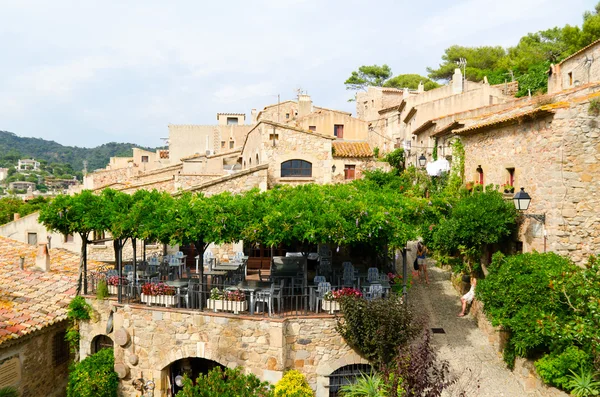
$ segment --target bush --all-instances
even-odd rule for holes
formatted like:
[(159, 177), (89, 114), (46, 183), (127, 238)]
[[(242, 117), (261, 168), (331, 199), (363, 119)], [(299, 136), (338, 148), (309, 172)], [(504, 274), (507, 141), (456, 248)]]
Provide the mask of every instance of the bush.
[(275, 397), (313, 397), (314, 394), (305, 377), (303, 374), (296, 370), (290, 370), (284, 374), (281, 380), (279, 380), (275, 386), (274, 393)]
[(535, 367), (538, 373), (545, 383), (555, 386), (568, 391), (572, 389), (569, 386), (570, 380), (568, 374), (572, 372), (577, 372), (581, 369), (590, 370), (592, 366), (591, 363), (592, 359), (589, 354), (575, 346), (570, 346), (561, 353), (554, 353), (546, 355), (535, 362)]
[(184, 376), (183, 385), (183, 389), (177, 393), (177, 397), (273, 397), (272, 386), (267, 382), (262, 382), (253, 374), (244, 375), (239, 367), (234, 369), (228, 368), (214, 367), (207, 375), (201, 374), (198, 377), (195, 384), (186, 376)]
[(100, 281), (99, 279), (96, 289), (96, 296), (98, 300), (102, 300), (109, 296), (109, 293), (107, 284), (106, 280), (101, 279)]
[(412, 311), (403, 304), (399, 296), (394, 295), (385, 299), (366, 300), (347, 297), (341, 300), (341, 315), (337, 319), (336, 328), (338, 332), (352, 348), (356, 350), (364, 357), (375, 364), (382, 365), (391, 362), (398, 353), (398, 348), (408, 344), (422, 331), (422, 321), (414, 315)]
[(385, 383), (383, 378), (378, 374), (372, 373), (370, 374), (363, 374), (353, 383), (343, 385), (340, 390), (340, 394), (344, 397), (388, 397), (389, 395), (388, 387)]
[[(476, 290), (477, 298), (483, 302), (485, 311), (494, 326), (501, 326), (510, 332), (510, 340), (505, 352), (505, 360), (511, 368), (514, 363), (514, 356), (528, 357), (533, 353), (539, 353), (565, 350), (573, 341), (561, 337), (563, 332), (562, 327), (572, 312), (564, 300), (562, 290), (554, 288), (555, 282), (562, 277), (565, 272), (576, 270), (576, 266), (568, 259), (553, 253), (528, 253), (508, 257), (498, 254), (494, 255), (489, 275), (479, 283)], [(552, 320), (546, 316), (551, 314)]]
[(67, 388), (67, 397), (116, 397), (118, 386), (118, 376), (114, 369), (114, 364), (113, 349), (102, 349), (97, 353), (88, 357), (80, 362), (73, 365), (70, 370)]
[(0, 397), (19, 397), (19, 393), (17, 389), (14, 387), (9, 386), (7, 387), (0, 388)]

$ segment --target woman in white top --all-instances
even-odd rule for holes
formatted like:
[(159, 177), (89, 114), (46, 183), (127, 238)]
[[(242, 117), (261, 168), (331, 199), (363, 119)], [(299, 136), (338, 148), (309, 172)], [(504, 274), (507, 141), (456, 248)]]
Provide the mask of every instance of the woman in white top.
[(473, 277), (472, 279), (471, 277), (471, 287), (469, 291), (460, 298), (462, 305), (462, 309), (461, 313), (458, 314), (458, 317), (461, 317), (465, 316), (466, 306), (472, 302), (475, 296), (475, 288), (477, 283), (477, 279)]

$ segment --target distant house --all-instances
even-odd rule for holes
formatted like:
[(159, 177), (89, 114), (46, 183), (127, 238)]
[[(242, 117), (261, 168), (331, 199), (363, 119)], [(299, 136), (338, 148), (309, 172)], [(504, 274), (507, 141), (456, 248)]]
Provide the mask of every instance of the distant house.
[(33, 159), (19, 159), (18, 162), (18, 166), (17, 164), (16, 169), (20, 171), (35, 170), (39, 170), (40, 164), (39, 162)]
[(574, 88), (600, 80), (600, 63), (598, 59), (600, 56), (600, 40), (597, 40), (571, 55), (556, 65), (552, 65), (549, 71), (548, 88), (548, 93), (551, 94)]
[(9, 189), (14, 190), (26, 190), (30, 189), (35, 190), (36, 186), (36, 184), (32, 182), (18, 181), (13, 182), (9, 183)]
[[(0, 281), (0, 387), (13, 386), (17, 388), (21, 396), (63, 396), (65, 392), (69, 363), (71, 359), (68, 346), (64, 339), (67, 325), (67, 306), (75, 294), (75, 288), (78, 274), (79, 256), (65, 250), (53, 249), (48, 252), (45, 245), (33, 246), (0, 236), (0, 270), (2, 274)], [(23, 267), (19, 265), (23, 256)]]
[(0, 182), (6, 179), (8, 175), (8, 169), (6, 168), (0, 168)]

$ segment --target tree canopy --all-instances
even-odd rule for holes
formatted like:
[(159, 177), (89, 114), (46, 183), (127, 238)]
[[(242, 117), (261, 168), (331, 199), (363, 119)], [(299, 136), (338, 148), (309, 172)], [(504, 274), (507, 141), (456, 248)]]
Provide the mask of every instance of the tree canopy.
[(556, 63), (600, 38), (600, 2), (593, 11), (586, 11), (583, 16), (583, 22), (582, 27), (566, 25), (562, 27), (555, 27), (533, 33), (529, 33), (522, 37), (514, 47), (504, 48), (500, 46), (490, 46), (470, 47), (454, 45), (446, 49), (442, 57), (442, 63), (436, 68), (431, 67), (427, 68), (428, 76), (434, 80), (446, 82), (450, 80), (459, 60), (463, 58), (467, 60), (466, 71), (466, 77), (473, 81), (481, 81), (486, 75), (490, 84), (498, 84), (514, 80), (519, 81), (520, 89), (516, 96), (522, 96), (530, 93), (543, 92), (547, 91), (547, 71), (550, 63)]
[(424, 83), (424, 89), (428, 90), (439, 87), (439, 84), (426, 77), (415, 74), (405, 74), (394, 76), (391, 69), (387, 64), (381, 66), (377, 65), (364, 65), (359, 67), (357, 71), (353, 71), (348, 79), (344, 83), (347, 90), (366, 90), (370, 86), (388, 87), (402, 89), (402, 88), (417, 89), (420, 83)]

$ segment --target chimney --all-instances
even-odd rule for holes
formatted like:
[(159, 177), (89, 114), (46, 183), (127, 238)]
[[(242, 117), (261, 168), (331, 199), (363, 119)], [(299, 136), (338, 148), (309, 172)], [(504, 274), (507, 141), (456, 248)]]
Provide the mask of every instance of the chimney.
[(420, 81), (418, 85), (417, 93), (418, 91), (418, 93), (422, 93), (426, 90), (424, 90), (424, 85), (422, 81)]
[(35, 263), (36, 267), (45, 272), (50, 271), (50, 257), (48, 248), (47, 243), (38, 243), (38, 250), (36, 256), (36, 261)]
[(311, 113), (312, 113), (312, 101), (310, 96), (305, 94), (300, 94), (298, 97), (298, 117), (302, 117)]
[(461, 72), (459, 68), (456, 68), (452, 79), (452, 93), (455, 94), (459, 94), (463, 92), (463, 77)]
[(13, 218), (14, 221), (16, 221), (20, 219), (20, 214), (18, 213), (14, 213)]
[(257, 123), (257, 109), (252, 109), (251, 112), (251, 124), (253, 125)]

